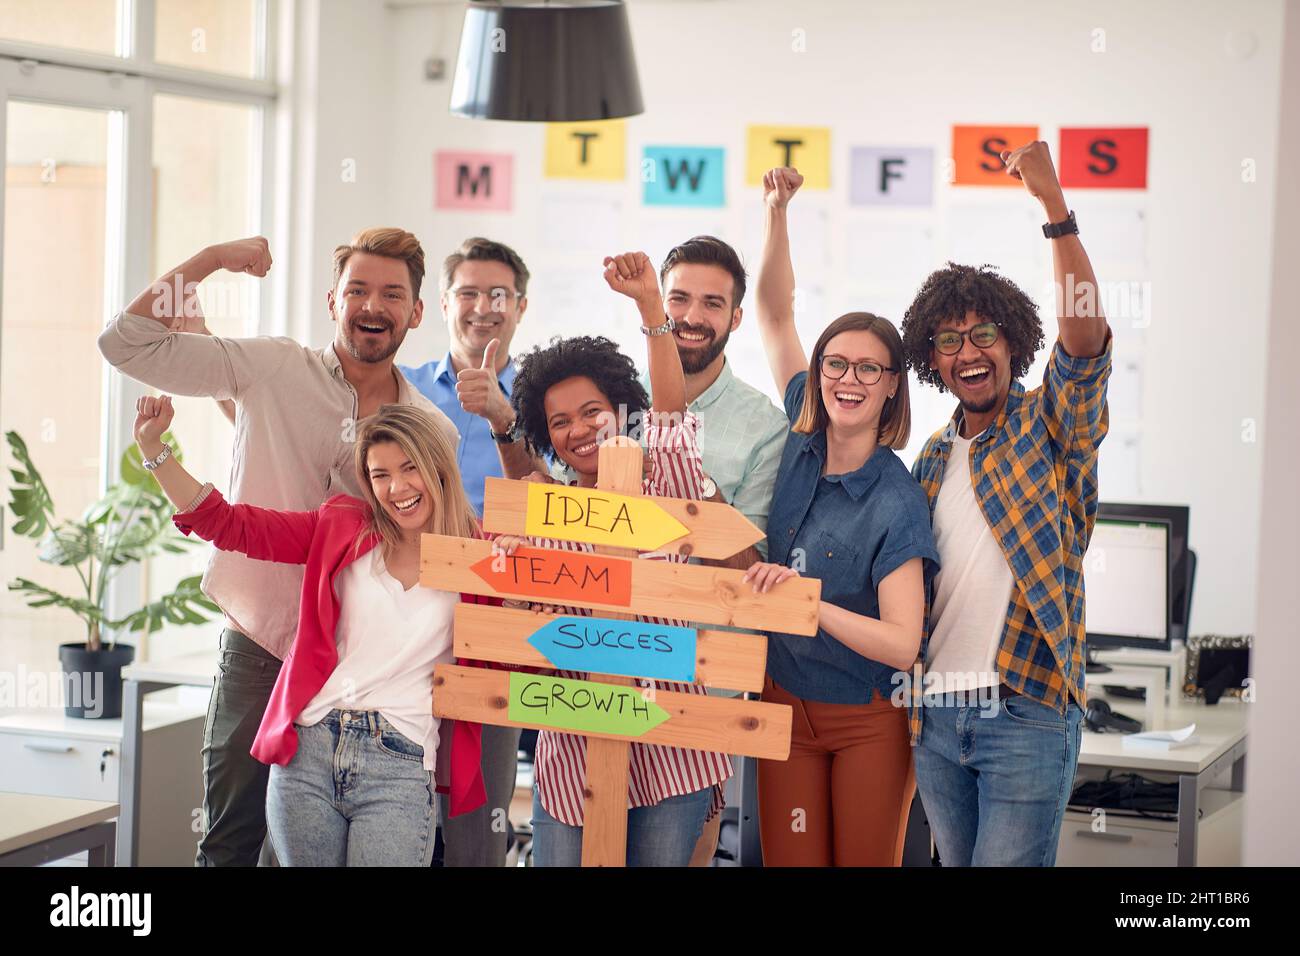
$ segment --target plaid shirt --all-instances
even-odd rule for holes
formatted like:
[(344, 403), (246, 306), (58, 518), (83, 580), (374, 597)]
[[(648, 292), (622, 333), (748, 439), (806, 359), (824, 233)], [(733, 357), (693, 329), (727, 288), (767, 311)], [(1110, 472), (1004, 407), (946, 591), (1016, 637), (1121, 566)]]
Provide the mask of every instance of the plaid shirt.
[[(1108, 430), (1106, 391), (1111, 366), (1112, 346), (1109, 332), (1103, 353), (1093, 358), (1072, 358), (1056, 343), (1039, 389), (1028, 391), (1018, 382), (1012, 382), (1006, 404), (996, 421), (970, 445), (970, 470), (979, 506), (1016, 579), (995, 663), (1003, 682), (1016, 692), (1065, 712), (1069, 697), (1084, 705), (1085, 602), (1082, 562), (1094, 524), (1098, 498), (1097, 470), (1098, 448)], [(930, 438), (913, 465), (913, 474), (926, 492), (932, 518), (953, 440), (962, 422), (960, 406), (944, 429)], [(915, 746), (921, 735), (924, 667), (928, 654), (928, 627), (912, 672), (910, 718), (911, 740)]]

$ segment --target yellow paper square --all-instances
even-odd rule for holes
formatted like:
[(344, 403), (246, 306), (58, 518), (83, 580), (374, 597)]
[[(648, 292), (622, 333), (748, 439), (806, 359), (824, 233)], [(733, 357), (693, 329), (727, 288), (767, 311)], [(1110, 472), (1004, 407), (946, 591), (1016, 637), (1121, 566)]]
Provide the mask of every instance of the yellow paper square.
[(805, 178), (803, 189), (828, 189), (830, 185), (830, 127), (764, 126), (751, 125), (747, 131), (746, 185), (760, 185), (764, 174), (771, 168), (781, 166), (794, 166)]
[(621, 180), (625, 177), (626, 125), (625, 120), (607, 120), (603, 121), (547, 124), (544, 173), (549, 178), (604, 180)]

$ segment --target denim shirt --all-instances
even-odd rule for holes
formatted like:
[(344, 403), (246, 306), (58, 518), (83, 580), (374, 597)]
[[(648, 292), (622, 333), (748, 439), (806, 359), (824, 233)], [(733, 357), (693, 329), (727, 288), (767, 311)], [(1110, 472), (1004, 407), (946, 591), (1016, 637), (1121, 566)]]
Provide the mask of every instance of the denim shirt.
[[(822, 579), (822, 600), (861, 615), (879, 618), (878, 589), (881, 581), (911, 558), (922, 558), (926, 587), (937, 570), (939, 557), (933, 538), (925, 493), (893, 450), (881, 444), (862, 466), (849, 474), (823, 476), (827, 453), (825, 431), (808, 435), (791, 432), (785, 445), (768, 524), (769, 561), (797, 567), (804, 576)], [(867, 704), (875, 693), (887, 699), (895, 688), (894, 668), (858, 654), (821, 629), (814, 638), (772, 632), (769, 639), (768, 673), (778, 685), (802, 699), (841, 704)], [(784, 396), (788, 420), (796, 421), (803, 404), (807, 373), (802, 371), (790, 381)]]

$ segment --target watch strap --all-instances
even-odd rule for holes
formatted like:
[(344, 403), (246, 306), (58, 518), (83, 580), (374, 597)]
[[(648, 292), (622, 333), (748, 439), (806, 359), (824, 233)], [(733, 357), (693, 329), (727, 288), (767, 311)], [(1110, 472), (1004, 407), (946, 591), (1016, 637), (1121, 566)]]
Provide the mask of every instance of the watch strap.
[(1059, 223), (1047, 223), (1042, 226), (1043, 233), (1046, 238), (1053, 239), (1066, 235), (1079, 233), (1078, 227), (1074, 211), (1071, 210), (1067, 218)]

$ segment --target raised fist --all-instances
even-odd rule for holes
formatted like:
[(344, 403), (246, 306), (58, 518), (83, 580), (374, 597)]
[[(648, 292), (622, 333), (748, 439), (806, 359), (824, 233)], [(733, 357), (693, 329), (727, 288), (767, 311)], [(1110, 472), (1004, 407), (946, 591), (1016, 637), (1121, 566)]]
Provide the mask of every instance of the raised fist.
[(1048, 143), (1041, 141), (1035, 141), (1011, 151), (1002, 151), (1000, 155), (1006, 167), (1007, 174), (1021, 180), (1030, 194), (1041, 201), (1057, 198), (1061, 195), (1061, 189), (1050, 154)]
[(264, 277), (273, 264), (268, 242), (264, 237), (253, 237), (220, 244), (210, 247), (209, 252), (214, 257), (218, 267), (230, 272), (245, 273), (258, 277)]
[(136, 406), (137, 414), (133, 429), (133, 433), (137, 444), (144, 454), (147, 449), (152, 450), (161, 444), (162, 435), (168, 430), (174, 416), (174, 409), (171, 397), (165, 395), (157, 397), (146, 396), (138, 399)]
[(778, 167), (770, 170), (763, 176), (764, 201), (770, 208), (784, 208), (804, 182), (804, 178), (794, 167)]
[(661, 298), (658, 276), (645, 252), (630, 252), (624, 254), (604, 259), (604, 278), (611, 289), (629, 297), (641, 304), (652, 304)]

